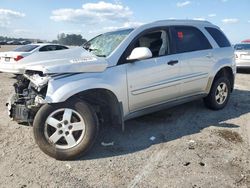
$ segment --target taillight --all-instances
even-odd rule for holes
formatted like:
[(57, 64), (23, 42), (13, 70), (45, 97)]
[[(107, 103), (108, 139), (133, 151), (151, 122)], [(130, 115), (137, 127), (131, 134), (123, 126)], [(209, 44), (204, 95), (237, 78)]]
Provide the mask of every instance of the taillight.
[(19, 55), (15, 58), (13, 59), (16, 61), (18, 61), (22, 59), (24, 57)]

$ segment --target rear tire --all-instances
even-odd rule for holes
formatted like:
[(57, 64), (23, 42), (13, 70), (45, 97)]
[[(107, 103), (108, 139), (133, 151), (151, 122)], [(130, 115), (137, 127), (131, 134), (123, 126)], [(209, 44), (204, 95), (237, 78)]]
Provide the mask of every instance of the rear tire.
[(90, 148), (93, 144), (97, 135), (98, 131), (98, 123), (96, 113), (92, 109), (90, 105), (83, 101), (76, 99), (72, 99), (63, 103), (51, 104), (46, 104), (40, 108), (34, 119), (33, 125), (33, 129), (35, 140), (41, 150), (48, 155), (58, 160), (71, 160), (79, 157), (85, 154)]
[(230, 97), (231, 91), (231, 86), (230, 82), (227, 77), (220, 77), (214, 81), (209, 94), (208, 96), (204, 98), (204, 102), (206, 107), (213, 110), (219, 110), (224, 108), (227, 104)]

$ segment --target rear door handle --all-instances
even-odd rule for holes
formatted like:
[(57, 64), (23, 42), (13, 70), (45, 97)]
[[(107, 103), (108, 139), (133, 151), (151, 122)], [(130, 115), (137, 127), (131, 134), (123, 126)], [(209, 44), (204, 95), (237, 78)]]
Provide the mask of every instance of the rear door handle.
[(180, 61), (176, 60), (172, 60), (167, 63), (167, 64), (172, 66), (178, 63)]

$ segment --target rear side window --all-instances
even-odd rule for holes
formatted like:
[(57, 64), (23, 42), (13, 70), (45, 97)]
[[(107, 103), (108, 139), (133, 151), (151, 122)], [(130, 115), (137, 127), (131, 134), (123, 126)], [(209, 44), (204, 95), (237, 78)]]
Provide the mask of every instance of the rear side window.
[(198, 29), (194, 27), (186, 26), (176, 26), (175, 29), (175, 33), (174, 33), (176, 40), (176, 49), (177, 53), (191, 52), (194, 51), (202, 50), (211, 49), (212, 47), (208, 40), (202, 32)]
[(30, 52), (38, 47), (38, 45), (25, 45), (20, 47), (19, 47), (14, 50), (16, 52)]
[(219, 30), (215, 28), (209, 27), (204, 28), (206, 29), (216, 42), (218, 45), (218, 46), (222, 48), (223, 47), (230, 47), (231, 45), (230, 43), (224, 34)]
[(49, 51), (54, 51), (59, 50), (68, 49), (68, 48), (64, 46), (54, 45), (48, 45), (46, 46), (45, 46), (39, 49), (41, 50), (38, 51), (42, 52)]
[(56, 50), (62, 50), (67, 49), (69, 48), (65, 46), (61, 46), (57, 45), (56, 48)]
[(53, 45), (49, 45), (41, 47), (39, 51), (42, 52), (48, 51), (52, 51), (56, 50), (56, 47)]

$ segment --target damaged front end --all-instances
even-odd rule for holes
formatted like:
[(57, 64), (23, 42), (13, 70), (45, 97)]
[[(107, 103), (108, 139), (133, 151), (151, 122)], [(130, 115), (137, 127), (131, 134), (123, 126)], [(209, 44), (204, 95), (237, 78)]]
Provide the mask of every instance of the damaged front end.
[[(41, 57), (36, 57), (34, 61), (31, 61), (33, 65), (27, 64), (23, 64), (18, 67), (19, 72), (24, 73), (23, 75), (17, 76), (17, 82), (14, 84), (15, 92), (7, 104), (9, 112), (9, 116), (15, 121), (19, 123), (28, 124), (32, 124), (34, 118), (37, 112), (43, 104), (48, 103), (52, 103), (51, 99), (46, 96), (48, 88), (50, 88), (48, 83), (51, 79), (52, 81), (67, 77), (72, 75), (84, 73), (93, 73), (102, 72), (106, 70), (108, 66), (108, 62), (103, 58), (99, 58), (95, 56), (89, 52), (80, 48), (73, 50), (69, 50), (67, 54), (68, 56), (60, 59), (56, 56), (49, 60), (45, 60)], [(51, 89), (49, 93), (54, 93)]]
[(36, 72), (32, 71), (31, 72), (27, 72), (23, 75), (19, 75), (15, 78), (18, 80), (14, 84), (15, 93), (12, 95), (6, 106), (8, 106), (8, 113), (10, 117), (11, 118), (15, 121), (22, 124), (27, 125), (32, 125), (33, 120), (35, 116), (35, 115), (41, 106), (42, 104), (46, 103), (44, 100), (47, 90), (47, 85), (50, 78), (48, 75), (44, 75), (40, 72)]

